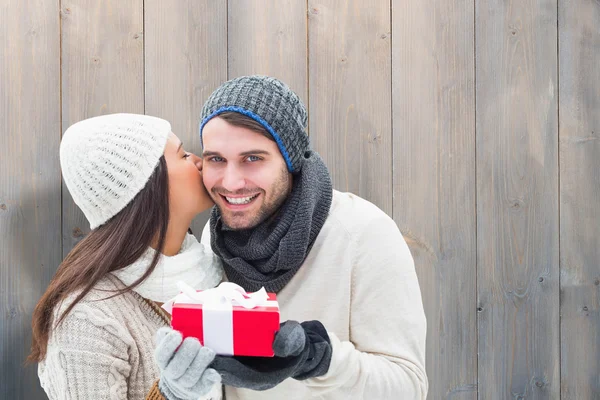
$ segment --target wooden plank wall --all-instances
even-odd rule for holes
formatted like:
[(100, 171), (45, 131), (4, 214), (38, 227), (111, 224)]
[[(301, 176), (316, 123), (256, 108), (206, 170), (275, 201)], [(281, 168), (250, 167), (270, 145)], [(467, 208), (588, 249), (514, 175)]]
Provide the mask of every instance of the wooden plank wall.
[(427, 372), (431, 378), (429, 399), (477, 399), (476, 268), (475, 175), (475, 129), (473, 0), (417, 0), (413, 1), (393, 0), (392, 53), (393, 79), (393, 156), (394, 218), (408, 243), (416, 264), (428, 321), (427, 352)]
[(261, 7), (256, 7), (256, 3), (241, 1), (236, 2), (232, 1), (228, 3), (227, 37), (227, 73), (229, 79), (246, 75), (258, 74), (273, 76), (283, 81), (300, 96), (304, 103), (308, 106), (307, 31), (306, 3), (295, 0), (266, 0), (261, 2)]
[(39, 385), (35, 366), (20, 368), (30, 349), (32, 311), (39, 297), (47, 285), (61, 259), (61, 181), (58, 154), (60, 139), (60, 26), (57, 0), (3, 1), (0, 10), (0, 168), (0, 310), (0, 399), (43, 399), (43, 392)]
[(335, 188), (344, 191), (349, 191), (368, 199), (390, 215), (392, 214), (391, 111), (390, 4), (384, 1), (370, 2), (359, 0), (308, 1), (309, 81), (309, 123), (312, 143), (329, 167)]
[[(119, 112), (136, 113), (144, 113), (144, 47), (143, 0), (136, 0), (120, 2), (88, 0), (79, 0), (72, 2), (62, 2), (60, 13), (61, 17), (62, 122), (63, 132), (72, 124), (83, 119), (99, 115)], [(74, 203), (66, 187), (63, 184), (63, 196), (62, 213), (63, 257), (67, 254), (73, 247), (89, 230), (89, 224), (81, 211)]]
[[(172, 130), (182, 141), (186, 151), (199, 151), (198, 123), (203, 104), (212, 91), (227, 79), (227, 26), (225, 22), (227, 17), (226, 3), (209, 0), (190, 0), (171, 2), (156, 0), (145, 0), (144, 7), (145, 31), (145, 108), (146, 114), (158, 116), (171, 122)], [(195, 233), (200, 234), (209, 216), (209, 212), (205, 212), (193, 222), (191, 229)]]
[[(428, 321), (427, 368), (430, 384), (429, 399), (600, 399), (600, 115), (600, 4), (591, 1), (537, 0), (499, 2), (466, 0), (351, 0), (179, 1), (5, 0), (0, 6), (0, 233), (0, 398), (45, 399), (34, 367), (21, 368), (29, 349), (31, 312), (64, 255), (90, 230), (88, 224), (61, 183), (58, 154), (61, 132), (80, 119), (113, 112), (145, 113), (166, 118), (190, 151), (200, 151), (197, 130), (202, 104), (214, 88), (227, 79), (249, 74), (267, 74), (281, 79), (299, 94), (309, 109), (309, 132), (312, 144), (328, 163), (336, 189), (353, 192), (376, 204), (396, 220), (414, 255)], [(207, 219), (206, 212), (191, 227), (198, 234)]]
[(561, 1), (559, 5), (559, 48), (560, 182), (560, 281), (561, 299), (560, 303), (561, 327), (561, 399), (566, 400), (600, 398), (600, 241), (599, 237), (600, 211), (600, 3), (584, 1), (566, 2)]
[(477, 197), (477, 249), (478, 364), (479, 397), (486, 398), (558, 399), (560, 395), (559, 312), (559, 220), (558, 201), (557, 2), (553, 0), (534, 0), (521, 2), (478, 2), (475, 15), (476, 33), (476, 145)]

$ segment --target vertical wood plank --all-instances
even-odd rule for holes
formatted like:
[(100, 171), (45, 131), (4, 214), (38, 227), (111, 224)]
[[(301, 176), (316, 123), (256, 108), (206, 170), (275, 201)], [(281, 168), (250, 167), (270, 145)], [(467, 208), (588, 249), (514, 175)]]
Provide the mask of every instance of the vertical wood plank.
[(236, 2), (230, 1), (228, 12), (228, 78), (231, 79), (239, 76), (256, 74), (273, 76), (283, 81), (300, 96), (308, 108), (307, 55), (307, 25), (306, 2), (294, 0), (266, 0), (261, 2), (261, 6), (257, 8), (256, 3), (241, 1)]
[(476, 265), (475, 172), (474, 5), (472, 0), (455, 0), (442, 2), (431, 0), (392, 1), (392, 73), (394, 200), (394, 217), (405, 237), (415, 260), (428, 321), (427, 348), (426, 356), (430, 399), (477, 399)]
[[(145, 38), (146, 114), (157, 116), (168, 120), (171, 124), (173, 132), (184, 142), (186, 150), (197, 154), (201, 152), (199, 139), (198, 124), (203, 104), (208, 97), (227, 77), (227, 2), (204, 0), (189, 0), (173, 2), (167, 2), (156, 0), (145, 0)], [(208, 219), (210, 212), (205, 212), (192, 222), (192, 230), (199, 240), (204, 225)]]
[(559, 368), (559, 264), (557, 86), (557, 0), (512, 1), (504, 2), (476, 2), (476, 80), (477, 200), (478, 264), (479, 396), (483, 399), (558, 399), (560, 395)]
[(563, 400), (600, 399), (600, 243), (599, 235), (600, 219), (600, 48), (600, 4), (586, 1), (567, 2), (559, 0), (559, 54), (560, 112), (560, 222), (561, 288), (561, 389)]
[(37, 365), (23, 369), (23, 364), (30, 350), (32, 311), (61, 260), (61, 182), (59, 162), (60, 122), (60, 26), (57, 0), (39, 0), (35, 1), (9, 0), (0, 4), (0, 87), (0, 207), (0, 336), (0, 399), (38, 399), (45, 398), (37, 377)]
[(390, 1), (331, 0), (315, 1), (311, 0), (308, 7), (309, 99), (309, 125), (313, 147), (322, 155), (332, 175), (335, 189), (352, 192), (374, 203), (387, 213), (392, 216), (391, 88)]
[[(61, 5), (62, 27), (62, 122), (63, 132), (72, 124), (86, 118), (117, 112), (144, 113), (143, 34), (143, 0), (120, 1), (98, 0), (64, 0)], [(63, 186), (63, 255), (67, 254), (72, 248), (89, 230), (89, 224), (80, 210), (73, 202), (67, 188)]]

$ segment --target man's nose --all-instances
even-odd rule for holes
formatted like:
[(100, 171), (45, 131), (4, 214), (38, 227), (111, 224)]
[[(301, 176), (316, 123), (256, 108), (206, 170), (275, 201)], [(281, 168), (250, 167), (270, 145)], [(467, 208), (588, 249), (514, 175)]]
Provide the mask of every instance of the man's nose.
[(239, 169), (235, 166), (230, 164), (227, 167), (224, 173), (222, 184), (223, 188), (232, 193), (242, 189), (245, 187), (245, 179), (243, 175)]

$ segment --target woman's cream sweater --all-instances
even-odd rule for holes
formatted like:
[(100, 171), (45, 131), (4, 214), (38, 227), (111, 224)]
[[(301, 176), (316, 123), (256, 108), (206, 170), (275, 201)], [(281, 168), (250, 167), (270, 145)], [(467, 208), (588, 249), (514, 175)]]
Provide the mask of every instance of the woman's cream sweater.
[[(167, 321), (146, 301), (138, 294), (132, 291), (106, 300), (111, 291), (125, 288), (124, 284), (115, 277), (109, 274), (94, 287), (73, 309), (59, 326), (51, 332), (46, 358), (39, 364), (38, 373), (41, 384), (50, 399), (128, 399), (133, 400), (146, 398), (161, 373), (154, 361), (155, 333), (161, 327), (168, 325)], [(206, 399), (220, 399), (220, 385), (216, 385)], [(56, 309), (61, 313), (75, 297), (71, 297)]]

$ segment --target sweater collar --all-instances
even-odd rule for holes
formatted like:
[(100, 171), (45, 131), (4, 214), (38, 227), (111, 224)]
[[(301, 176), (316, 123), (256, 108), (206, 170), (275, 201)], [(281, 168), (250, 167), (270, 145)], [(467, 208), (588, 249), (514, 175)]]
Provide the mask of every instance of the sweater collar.
[[(219, 284), (223, 275), (221, 262), (211, 250), (199, 243), (193, 235), (187, 234), (178, 255), (170, 256), (160, 255), (158, 264), (150, 276), (137, 286), (133, 290), (143, 297), (150, 300), (163, 303), (176, 296), (179, 292), (177, 281), (183, 281), (197, 290), (203, 290), (212, 288)], [(125, 285), (129, 286), (143, 275), (151, 263), (156, 251), (149, 247), (137, 261), (126, 267), (111, 273), (122, 281)]]

